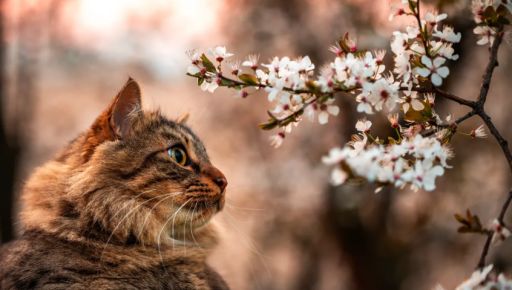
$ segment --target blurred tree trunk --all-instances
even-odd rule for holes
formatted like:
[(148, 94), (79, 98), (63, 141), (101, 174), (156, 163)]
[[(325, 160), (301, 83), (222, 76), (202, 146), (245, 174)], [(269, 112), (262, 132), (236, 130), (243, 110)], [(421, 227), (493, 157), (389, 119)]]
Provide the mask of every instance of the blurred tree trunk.
[[(6, 69), (6, 48), (5, 35), (7, 25), (3, 14), (0, 23), (0, 81), (0, 169), (0, 240), (2, 244), (14, 238), (16, 232), (14, 227), (16, 180), (27, 134), (32, 118), (35, 105), (35, 83), (39, 52), (41, 44), (44, 14), (35, 7), (24, 7), (21, 3), (21, 12), (15, 25), (17, 45), (15, 60), (15, 78), (9, 78)], [(14, 98), (7, 98), (7, 79), (14, 79)], [(8, 108), (12, 110), (12, 114), (7, 114), (6, 105), (8, 100), (12, 102)], [(0, 0), (0, 6), (4, 1)]]
[[(19, 156), (20, 149), (19, 140), (15, 134), (9, 135), (6, 128), (5, 111), (4, 107), (6, 100), (6, 68), (5, 20), (3, 13), (0, 17), (0, 242), (5, 243), (13, 238), (13, 210), (14, 182)], [(3, 7), (4, 1), (0, 0), (0, 6)]]

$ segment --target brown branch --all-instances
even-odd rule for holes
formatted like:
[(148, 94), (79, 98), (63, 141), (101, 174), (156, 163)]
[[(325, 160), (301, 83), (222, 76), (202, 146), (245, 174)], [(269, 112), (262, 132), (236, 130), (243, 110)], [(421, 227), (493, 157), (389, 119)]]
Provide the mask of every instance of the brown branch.
[(498, 66), (498, 62), (497, 58), (498, 52), (499, 47), (503, 39), (503, 28), (499, 28), (496, 33), (496, 36), (490, 50), (489, 61), (488, 66), (487, 64), (486, 70), (483, 76), (483, 81), (477, 103), (483, 110), (483, 107), (487, 98), (488, 93), (494, 69)]
[[(434, 93), (438, 96), (440, 96), (444, 98), (466, 106), (471, 108), (475, 108), (476, 106), (476, 102), (468, 100), (450, 93), (444, 91), (440, 89), (433, 87), (421, 88), (423, 87), (417, 87), (412, 89), (414, 91), (420, 93)], [(404, 91), (409, 89), (405, 88), (401, 88), (400, 90)]]
[(492, 240), (493, 233), (491, 232), (487, 234), (487, 236), (486, 241), (483, 248), (479, 261), (477, 265), (477, 269), (482, 269), (485, 265), (486, 256), (487, 256)]
[(498, 217), (498, 221), (503, 225), (505, 224), (504, 221), (504, 217), (509, 206), (512, 200), (512, 190), (510, 190), (508, 196), (507, 200), (505, 202), (502, 207), (502, 208)]
[(491, 135), (493, 135), (494, 136), (503, 152), (503, 153), (507, 160), (509, 167), (509, 168), (512, 173), (512, 154), (508, 145), (508, 141), (503, 137), (495, 126), (491, 119), (491, 118), (484, 110), (481, 111), (477, 113), (484, 122), (490, 131)]
[[(479, 96), (476, 102), (476, 105), (473, 110), (484, 122), (500, 146), (507, 160), (511, 173), (512, 171), (512, 155), (510, 149), (509, 149), (507, 140), (502, 136), (492, 121), (490, 116), (485, 112), (484, 108), (490, 86), (491, 81), (494, 70), (498, 65), (498, 59), (497, 61), (499, 47), (503, 39), (503, 29), (501, 26), (497, 31), (495, 39), (490, 50), (489, 61), (484, 74)], [(491, 244), (493, 233), (488, 233), (477, 267), (479, 269), (483, 268), (486, 264), (486, 260)], [(512, 191), (510, 191), (506, 200), (505, 201), (499, 214), (498, 221), (502, 224), (506, 212), (512, 200)]]
[[(430, 58), (432, 58), (431, 57), (428, 44), (428, 39), (426, 39), (427, 33), (428, 32), (423, 30), (423, 26), (421, 25), (420, 12), (420, 2), (422, 1), (417, 1), (417, 5), (415, 11), (412, 11), (416, 19), (420, 32), (422, 43), (424, 47), (426, 56)], [(425, 28), (426, 30), (426, 25)]]
[(457, 119), (455, 122), (457, 125), (470, 118), (475, 115), (476, 115), (476, 112), (473, 110), (471, 111)]
[(476, 104), (476, 102), (468, 100), (465, 99), (449, 93), (444, 91), (440, 89), (435, 88), (433, 89), (436, 94), (444, 98), (451, 100), (460, 104), (463, 105), (473, 108), (475, 108)]

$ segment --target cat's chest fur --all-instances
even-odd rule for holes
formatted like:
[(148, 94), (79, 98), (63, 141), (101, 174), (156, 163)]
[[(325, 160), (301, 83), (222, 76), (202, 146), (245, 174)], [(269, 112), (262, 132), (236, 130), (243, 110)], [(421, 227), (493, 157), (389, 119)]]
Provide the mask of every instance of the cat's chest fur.
[(193, 249), (174, 251), (167, 246), (160, 250), (152, 248), (144, 248), (140, 246), (105, 246), (60, 240), (48, 235), (36, 232), (29, 232), (14, 243), (4, 246), (0, 253), (2, 264), (0, 271), (0, 289), (151, 289), (229, 289), (222, 278), (205, 263), (203, 254), (199, 250)]

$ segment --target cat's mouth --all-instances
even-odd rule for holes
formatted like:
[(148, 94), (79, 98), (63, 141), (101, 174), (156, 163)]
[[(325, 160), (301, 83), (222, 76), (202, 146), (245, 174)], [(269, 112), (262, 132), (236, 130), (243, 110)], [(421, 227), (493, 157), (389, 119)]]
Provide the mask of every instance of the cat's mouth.
[(216, 213), (223, 209), (224, 203), (224, 196), (225, 195), (221, 194), (215, 197), (198, 197), (189, 199), (184, 206), (188, 211), (194, 211), (198, 213), (209, 212)]

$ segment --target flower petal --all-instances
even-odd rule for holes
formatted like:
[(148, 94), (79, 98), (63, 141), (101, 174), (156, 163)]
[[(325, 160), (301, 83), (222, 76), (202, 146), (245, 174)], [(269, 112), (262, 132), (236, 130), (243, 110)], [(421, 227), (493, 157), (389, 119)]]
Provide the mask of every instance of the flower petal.
[(431, 74), (430, 73), (431, 71), (429, 69), (425, 68), (416, 68), (416, 73), (423, 77), (426, 77)]
[(432, 83), (436, 86), (438, 86), (442, 85), (442, 79), (440, 75), (436, 73), (434, 73), (433, 75), (432, 73), (431, 79)]
[(448, 67), (444, 66), (445, 67), (441, 67), (437, 69), (437, 74), (439, 74), (442, 78), (446, 78), (449, 74), (449, 70)]
[(329, 114), (327, 112), (323, 111), (318, 114), (318, 119), (319, 123), (323, 125), (324, 124), (328, 123), (328, 118)]
[(334, 185), (339, 185), (343, 184), (346, 180), (348, 176), (347, 173), (340, 169), (341, 168), (335, 167), (337, 168), (334, 168), (331, 174), (331, 183)]
[(417, 111), (419, 111), (425, 108), (424, 107), (424, 106), (422, 102), (416, 99), (413, 99), (411, 102), (412, 108)]
[(432, 62), (430, 58), (425, 55), (423, 55), (421, 59), (421, 62), (426, 66), (429, 68), (432, 68)]
[(327, 112), (334, 116), (337, 116), (338, 115), (340, 110), (338, 106), (335, 105), (331, 105), (327, 107)]
[(433, 65), (434, 63), (434, 67), (438, 68), (447, 61), (446, 60), (446, 59), (442, 57), (436, 57), (434, 60)]

